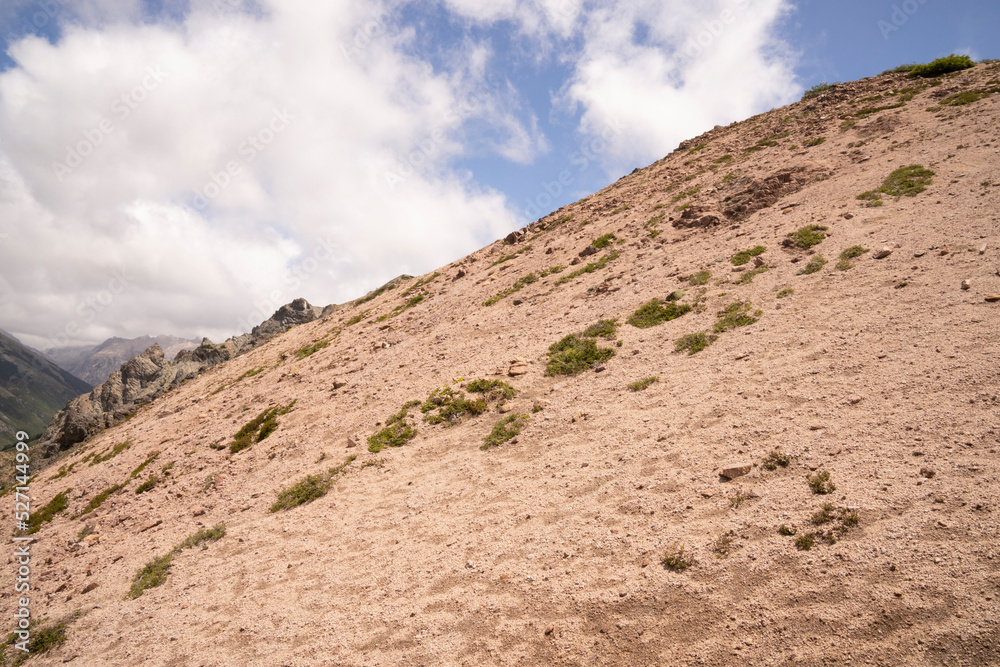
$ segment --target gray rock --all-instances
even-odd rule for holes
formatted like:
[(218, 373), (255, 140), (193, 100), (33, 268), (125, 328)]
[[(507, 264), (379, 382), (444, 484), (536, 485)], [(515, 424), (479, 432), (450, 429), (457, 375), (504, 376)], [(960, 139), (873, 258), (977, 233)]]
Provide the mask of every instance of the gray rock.
[(747, 462), (741, 462), (728, 465), (721, 470), (720, 474), (721, 476), (731, 480), (748, 474), (752, 468), (752, 464)]

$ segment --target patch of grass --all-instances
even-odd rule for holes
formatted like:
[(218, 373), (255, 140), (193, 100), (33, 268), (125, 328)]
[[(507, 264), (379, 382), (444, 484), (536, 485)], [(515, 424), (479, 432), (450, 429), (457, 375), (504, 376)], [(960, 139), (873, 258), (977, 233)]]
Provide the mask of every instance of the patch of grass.
[(693, 306), (686, 304), (680, 304), (675, 301), (664, 302), (659, 299), (654, 298), (641, 306), (627, 318), (627, 322), (631, 325), (643, 329), (652, 327), (678, 318), (691, 311)]
[(457, 424), (469, 416), (473, 416), (485, 413), (488, 408), (486, 400), (481, 398), (473, 400), (467, 399), (464, 393), (447, 386), (433, 391), (421, 407), (421, 412), (425, 414), (425, 420), (429, 423), (434, 425), (444, 423), (449, 426)]
[(729, 498), (729, 504), (732, 509), (738, 509), (745, 501), (749, 499), (748, 495), (741, 493), (737, 493)]
[(521, 290), (526, 286), (538, 281), (541, 278), (533, 272), (532, 272), (516, 280), (514, 284), (509, 288), (497, 294), (483, 302), (483, 306), (491, 306), (503, 299)]
[(251, 369), (245, 372), (236, 379), (230, 382), (224, 383), (210, 393), (210, 395), (214, 395), (229, 387), (238, 383), (247, 378), (255, 376), (264, 371), (263, 365), (262, 367)]
[(675, 344), (675, 352), (687, 351), (690, 356), (705, 349), (717, 339), (717, 335), (710, 335), (702, 332), (687, 334), (678, 339)]
[[(426, 278), (420, 279), (413, 285), (403, 292), (401, 296), (405, 297), (415, 290), (431, 282), (440, 276), (440, 272), (435, 272)], [(532, 247), (529, 245), (516, 253), (515, 255), (528, 250)]]
[(831, 90), (834, 86), (826, 82), (822, 82), (814, 85), (805, 92), (802, 99), (805, 99)]
[(944, 98), (940, 104), (950, 106), (960, 106), (972, 103), (985, 98), (989, 97), (992, 91), (988, 90), (975, 90), (973, 91), (967, 91)]
[(662, 555), (660, 563), (667, 569), (677, 572), (683, 571), (697, 564), (697, 561), (689, 554), (685, 553), (685, 549), (683, 545), (679, 545), (670, 548)]
[(716, 558), (723, 559), (727, 557), (734, 549), (734, 539), (736, 535), (735, 531), (731, 530), (719, 536), (713, 543), (712, 548)]
[(887, 177), (879, 189), (883, 193), (897, 197), (906, 196), (915, 196), (925, 190), (927, 186), (931, 184), (935, 172), (924, 168), (920, 165), (915, 164), (896, 169)]
[(820, 145), (825, 142), (826, 138), (821, 136), (819, 137), (812, 138), (803, 142), (804, 147), (814, 147)]
[(785, 524), (781, 524), (778, 529), (779, 534), (786, 536), (791, 536), (795, 535), (798, 531), (794, 527), (790, 527)]
[(758, 275), (765, 272), (768, 270), (766, 266), (762, 266), (744, 273), (737, 282), (740, 284), (748, 284)]
[(685, 155), (692, 155), (697, 153), (704, 149), (708, 144), (710, 142), (702, 142), (688, 151)]
[(836, 485), (830, 479), (830, 473), (827, 471), (822, 471), (808, 477), (808, 483), (811, 489), (814, 494), (824, 495), (829, 494), (836, 490)]
[(870, 250), (859, 245), (855, 245), (843, 250), (840, 254), (840, 259), (836, 267), (839, 270), (844, 271), (854, 267), (850, 260), (861, 256)]
[(373, 453), (377, 453), (387, 447), (400, 447), (417, 435), (417, 430), (405, 421), (410, 409), (422, 405), (421, 401), (414, 400), (405, 404), (400, 411), (386, 420), (386, 426), (368, 438), (368, 450)]
[(600, 249), (610, 246), (616, 237), (613, 233), (609, 233), (601, 236), (593, 240), (591, 244), (594, 247)]
[(764, 460), (762, 466), (769, 471), (773, 471), (780, 467), (787, 467), (790, 463), (791, 459), (790, 455), (780, 452), (776, 450), (772, 450)]
[(278, 426), (277, 417), (287, 414), (296, 402), (297, 398), (285, 406), (276, 406), (263, 411), (256, 417), (244, 425), (235, 435), (229, 447), (232, 454), (248, 448), (255, 442), (259, 442), (268, 437)]
[(44, 523), (51, 522), (56, 515), (63, 511), (68, 507), (69, 501), (68, 495), (71, 489), (68, 489), (57, 494), (43, 507), (30, 514), (27, 523), (28, 527), (27, 534), (33, 534), (39, 531)]
[(583, 338), (596, 338), (598, 337), (613, 340), (616, 338), (617, 330), (617, 319), (603, 319), (590, 326), (580, 334)]
[(497, 446), (512, 439), (520, 433), (530, 417), (526, 415), (519, 415), (513, 414), (505, 417), (497, 422), (490, 433), (484, 437), (484, 441), (480, 448), (484, 450)]
[(296, 351), (296, 358), (300, 360), (309, 356), (328, 346), (330, 341), (326, 340), (321, 340), (309, 345), (307, 345)]
[(571, 334), (550, 346), (548, 353), (549, 358), (545, 371), (545, 376), (564, 375), (576, 375), (612, 358), (617, 353), (612, 348), (600, 348), (593, 339)]
[(794, 293), (795, 290), (792, 288), (784, 288), (777, 292), (777, 298), (781, 299), (782, 298), (786, 298)]
[(815, 544), (816, 534), (813, 532), (809, 532), (797, 536), (794, 542), (795, 546), (800, 550), (810, 550)]
[(74, 518), (78, 518), (87, 514), (97, 509), (113, 494), (119, 490), (125, 485), (119, 484), (107, 488), (93, 497), (83, 511)]
[(612, 250), (595, 262), (589, 263), (585, 266), (572, 272), (556, 281), (555, 285), (561, 285), (581, 275), (594, 272), (605, 267), (609, 263), (619, 257), (619, 252), (616, 250)]
[(807, 249), (820, 243), (826, 238), (825, 232), (829, 229), (825, 226), (813, 224), (807, 225), (789, 234), (789, 237), (796, 246), (802, 249)]
[(138, 572), (133, 579), (131, 587), (128, 594), (128, 598), (135, 599), (141, 596), (146, 590), (160, 585), (165, 582), (169, 574), (172, 562), (174, 551), (162, 556), (154, 559), (150, 561), (142, 568)]
[(160, 452), (154, 452), (145, 460), (131, 472), (129, 477), (129, 481), (136, 478), (148, 465), (158, 458)]
[(856, 199), (866, 202), (866, 207), (875, 207), (882, 206), (883, 204), (881, 193), (875, 190), (869, 190), (858, 195)]
[(815, 273), (822, 269), (828, 261), (823, 256), (816, 254), (799, 273), (801, 275), (807, 275)]
[(925, 64), (913, 65), (909, 70), (909, 77), (934, 78), (949, 73), (963, 70), (971, 68), (976, 64), (969, 56), (952, 54), (946, 57), (939, 58)]
[(397, 316), (403, 312), (416, 306), (424, 301), (426, 297), (423, 293), (408, 300), (395, 308), (389, 313), (384, 314), (376, 318), (376, 322), (381, 322)]
[(482, 379), (469, 382), (465, 387), (469, 392), (483, 394), (487, 401), (502, 401), (512, 399), (517, 393), (516, 389), (506, 382), (499, 380), (493, 380)]
[[(12, 661), (8, 663), (5, 647), (0, 647), (0, 665), (20, 665), (31, 657), (44, 654), (63, 643), (66, 639), (66, 634), (68, 627), (65, 622), (57, 622), (37, 628), (32, 627), (28, 641), (26, 652), (16, 648)], [(17, 640), (17, 636), (14, 632), (7, 637), (7, 645), (14, 645)]]
[(734, 173), (730, 173), (723, 177), (721, 183), (726, 184), (735, 179), (735, 175)]
[(626, 204), (624, 205), (619, 207), (613, 211), (612, 211), (611, 215), (616, 215), (630, 209), (630, 205)]
[(325, 495), (338, 477), (346, 473), (347, 468), (358, 457), (352, 454), (341, 464), (319, 474), (308, 475), (291, 486), (281, 490), (278, 494), (275, 502), (270, 506), (269, 511), (272, 513), (293, 508), (313, 501)]
[(205, 528), (201, 529), (187, 538), (173, 549), (175, 553), (187, 548), (193, 548), (207, 544), (209, 542), (217, 541), (225, 536), (226, 532), (226, 527), (223, 522), (211, 528)]
[(159, 476), (154, 474), (148, 479), (140, 485), (136, 487), (135, 494), (140, 494), (153, 489), (161, 480)]
[(628, 384), (627, 386), (630, 391), (635, 392), (643, 391), (653, 384), (659, 381), (659, 377), (655, 376), (649, 376)]
[(367, 316), (371, 309), (367, 309), (360, 313), (347, 320), (344, 326), (351, 326), (360, 322)]
[(696, 195), (700, 190), (700, 186), (696, 186), (681, 192), (676, 195), (671, 199), (670, 204), (674, 204), (688, 197)]
[(61, 479), (65, 477), (73, 472), (73, 468), (77, 462), (69, 465), (70, 466), (61, 465), (59, 469), (57, 474), (49, 478), (47, 481), (51, 482), (57, 479)]
[(760, 255), (766, 251), (766, 247), (758, 245), (748, 250), (742, 250), (734, 254), (731, 258), (732, 266), (740, 266), (749, 262), (752, 258)]
[(514, 252), (500, 257), (497, 261), (493, 262), (490, 266), (492, 267), (512, 260), (516, 258), (520, 255), (531, 250), (533, 246), (529, 244)]
[(711, 272), (707, 270), (703, 270), (695, 273), (689, 276), (688, 279), (689, 284), (693, 286), (699, 286), (706, 285), (711, 277)]
[(91, 466), (110, 460), (114, 458), (123, 451), (129, 449), (131, 445), (130, 441), (126, 439), (126, 441), (113, 446), (95, 454), (89, 464)]
[(758, 310), (754, 311), (750, 303), (737, 301), (730, 304), (717, 313), (717, 320), (713, 325), (713, 331), (718, 334), (733, 328), (750, 325), (758, 321), (760, 315), (762, 315), (762, 311)]
[(86, 524), (76, 535), (76, 542), (81, 542), (89, 535), (93, 532), (93, 528), (90, 524)]

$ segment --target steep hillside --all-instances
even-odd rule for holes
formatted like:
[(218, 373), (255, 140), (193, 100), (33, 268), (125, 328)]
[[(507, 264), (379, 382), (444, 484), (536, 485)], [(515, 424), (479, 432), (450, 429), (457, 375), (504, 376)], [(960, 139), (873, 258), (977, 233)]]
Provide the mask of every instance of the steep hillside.
[(7, 449), (15, 442), (14, 431), (23, 430), (34, 436), (40, 434), (53, 417), (71, 398), (90, 389), (90, 385), (58, 367), (12, 337), (0, 332), (0, 449)]
[(160, 346), (166, 359), (171, 360), (180, 352), (198, 347), (199, 341), (186, 340), (175, 336), (145, 336), (131, 339), (111, 338), (96, 346), (82, 347), (52, 348), (44, 352), (63, 369), (95, 386), (102, 384), (127, 361), (155, 344)]
[[(33, 520), (33, 610), (61, 643), (33, 661), (39, 665), (367, 665), (994, 664), (999, 662), (1000, 365), (997, 326), (1000, 316), (1000, 65), (981, 64), (967, 71), (927, 81), (893, 73), (849, 83), (686, 142), (670, 156), (469, 256), (325, 314), (186, 382), (65, 454), (30, 483), (34, 507), (57, 500)], [(0, 575), (0, 608), (7, 619), (16, 608), (12, 559)]]

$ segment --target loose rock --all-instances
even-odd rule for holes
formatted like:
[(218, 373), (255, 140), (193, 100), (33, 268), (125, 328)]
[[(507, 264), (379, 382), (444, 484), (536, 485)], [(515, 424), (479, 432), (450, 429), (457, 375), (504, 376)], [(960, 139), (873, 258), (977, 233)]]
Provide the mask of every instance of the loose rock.
[(878, 260), (886, 258), (892, 254), (893, 250), (887, 246), (885, 246), (875, 254), (874, 258)]
[(739, 463), (726, 466), (720, 473), (721, 476), (731, 480), (748, 474), (752, 468), (752, 463)]

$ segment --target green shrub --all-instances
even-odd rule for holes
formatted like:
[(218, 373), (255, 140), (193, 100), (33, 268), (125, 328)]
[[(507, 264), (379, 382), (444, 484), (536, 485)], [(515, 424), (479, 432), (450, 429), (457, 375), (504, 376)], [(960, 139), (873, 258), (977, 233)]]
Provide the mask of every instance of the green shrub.
[(677, 340), (675, 346), (675, 351), (679, 352), (683, 351), (687, 351), (690, 356), (707, 348), (712, 343), (717, 339), (717, 336), (700, 332), (685, 335)]
[(749, 262), (752, 258), (760, 255), (766, 251), (766, 247), (758, 245), (751, 249), (739, 251), (731, 257), (731, 261), (734, 266), (740, 266)]
[(772, 450), (762, 464), (765, 469), (772, 471), (777, 469), (777, 467), (787, 467), (790, 463), (791, 458), (788, 454), (782, 453), (776, 450)]
[(494, 426), (491, 432), (484, 439), (483, 445), (480, 448), (484, 450), (497, 446), (512, 439), (520, 433), (529, 418), (527, 415), (520, 415), (512, 414), (498, 421)]
[(703, 270), (695, 273), (688, 277), (688, 282), (693, 286), (700, 286), (705, 285), (708, 283), (711, 276), (711, 271)]
[(832, 85), (826, 82), (822, 82), (814, 85), (805, 92), (802, 99), (805, 99), (822, 93), (831, 90), (836, 84)]
[(801, 550), (810, 550), (815, 544), (816, 533), (810, 532), (799, 535), (794, 542), (796, 547)]
[(491, 401), (495, 400), (499, 401), (512, 399), (517, 393), (516, 389), (506, 382), (499, 380), (493, 380), (481, 379), (469, 382), (465, 388), (472, 393), (476, 393), (483, 394), (487, 401)]
[(747, 284), (751, 283), (756, 276), (765, 272), (768, 270), (766, 266), (762, 266), (755, 269), (746, 272), (742, 274), (740, 278), (737, 282), (739, 284)]
[[(271, 513), (293, 508), (310, 502), (325, 495), (338, 477), (346, 473), (348, 467), (358, 457), (352, 454), (341, 464), (319, 474), (309, 475), (289, 487), (283, 489), (278, 493), (276, 501), (268, 508)], [(370, 461), (366, 465), (381, 465)]]
[(152, 475), (151, 477), (141, 484), (135, 489), (135, 494), (140, 494), (153, 489), (162, 479), (157, 475)]
[(855, 245), (843, 250), (840, 254), (840, 259), (845, 260), (853, 259), (861, 256), (871, 250), (859, 245)]
[(912, 66), (909, 70), (909, 76), (914, 77), (931, 78), (940, 76), (949, 73), (972, 68), (975, 64), (969, 56), (952, 54), (946, 57), (939, 58), (929, 63)]
[(296, 351), (296, 358), (300, 360), (309, 356), (329, 345), (329, 341), (325, 340), (321, 340), (309, 345), (308, 345)]
[(297, 398), (285, 406), (276, 406), (263, 411), (256, 417), (244, 425), (235, 435), (233, 440), (230, 444), (230, 452), (235, 453), (248, 448), (255, 442), (259, 442), (268, 437), (278, 426), (277, 417), (287, 414), (296, 402)]
[(915, 164), (896, 169), (887, 177), (879, 189), (883, 193), (898, 197), (905, 196), (915, 196), (924, 191), (931, 182), (935, 172), (924, 168), (920, 165)]
[(105, 500), (124, 486), (125, 485), (118, 484), (107, 488), (103, 491), (93, 497), (84, 509), (76, 518), (78, 518), (95, 510), (101, 506)]
[(777, 298), (781, 299), (790, 296), (794, 293), (794, 288), (784, 288), (777, 292)]
[(826, 141), (825, 137), (820, 136), (804, 141), (803, 144), (806, 147), (814, 147), (820, 145)]
[(532, 272), (516, 280), (514, 284), (509, 288), (491, 297), (482, 303), (485, 306), (491, 306), (510, 295), (515, 293), (528, 285), (532, 284), (541, 278), (533, 272)]
[(114, 458), (123, 451), (127, 450), (131, 445), (130, 441), (126, 439), (126, 441), (113, 446), (107, 454), (104, 453), (107, 449), (95, 454), (92, 460), (90, 461), (89, 466), (105, 462)]
[(609, 246), (617, 238), (613, 233), (609, 233), (601, 236), (593, 240), (591, 245), (596, 248), (601, 249)]
[(612, 358), (616, 353), (614, 349), (598, 347), (597, 343), (583, 334), (570, 334), (549, 347), (548, 353), (549, 359), (546, 365), (545, 375), (549, 376), (560, 375), (576, 375)]
[(808, 481), (809, 485), (814, 494), (826, 495), (831, 493), (836, 490), (836, 485), (830, 481), (830, 473), (827, 471), (822, 471), (808, 477)]
[(665, 569), (669, 569), (673, 571), (683, 571), (698, 563), (690, 554), (686, 554), (684, 545), (673, 547), (665, 552), (661, 558), (661, 563)]
[(870, 190), (860, 194), (856, 197), (858, 200), (865, 201), (867, 207), (875, 207), (882, 206), (883, 204), (881, 193), (875, 190)]
[(586, 338), (595, 338), (599, 337), (611, 340), (615, 339), (617, 332), (617, 319), (604, 319), (597, 322), (586, 329), (580, 335)]
[(28, 528), (27, 530), (28, 534), (33, 534), (39, 531), (44, 523), (51, 522), (54, 517), (68, 507), (69, 501), (68, 495), (71, 489), (68, 489), (55, 495), (50, 502), (38, 510), (30, 514), (27, 523)]
[(943, 99), (940, 104), (950, 106), (960, 106), (972, 103), (989, 97), (992, 91), (988, 90), (975, 90), (973, 91), (967, 91), (950, 96)]
[(713, 326), (713, 331), (718, 334), (737, 327), (750, 325), (758, 321), (759, 316), (763, 313), (759, 310), (753, 311), (750, 302), (734, 302), (725, 307), (723, 310), (717, 313), (717, 320)]
[(189, 536), (174, 549), (175, 553), (187, 548), (192, 548), (203, 545), (209, 542), (216, 541), (224, 537), (226, 533), (226, 527), (223, 522), (211, 528), (204, 528)]
[(463, 392), (454, 390), (450, 387), (445, 387), (441, 389), (435, 389), (421, 407), (421, 412), (426, 414), (425, 420), (429, 423), (434, 425), (444, 423), (454, 426), (468, 416), (475, 416), (487, 411), (487, 403), (485, 399), (468, 400)]
[(171, 552), (163, 556), (155, 558), (147, 563), (134, 577), (128, 596), (130, 598), (135, 599), (141, 596), (146, 590), (160, 585), (166, 581), (172, 564), (172, 559), (175, 552)]
[(790, 527), (785, 524), (781, 524), (778, 529), (779, 534), (786, 536), (791, 536), (796, 535), (797, 531), (794, 527)]
[(532, 249), (532, 246), (529, 244), (512, 253), (503, 256), (499, 259), (491, 264), (491, 267), (496, 266), (502, 263), (513, 260), (520, 255)]
[(689, 304), (680, 304), (674, 301), (664, 303), (655, 298), (644, 304), (628, 317), (627, 322), (638, 328), (649, 328), (679, 318), (693, 309)]
[(627, 385), (629, 390), (633, 392), (643, 391), (654, 383), (659, 381), (658, 376), (649, 376), (636, 381)]
[(555, 285), (561, 285), (581, 275), (593, 272), (603, 268), (609, 263), (619, 257), (619, 252), (613, 249), (608, 253), (595, 262), (589, 263), (582, 268), (574, 271), (556, 281)]
[(823, 268), (828, 261), (821, 255), (816, 254), (798, 274), (807, 275), (817, 272)]
[(910, 72), (919, 65), (916, 63), (911, 63), (909, 64), (903, 64), (894, 68), (887, 70), (882, 72), (883, 75), (891, 73), (908, 73)]
[(789, 237), (796, 246), (803, 249), (807, 249), (820, 243), (826, 238), (825, 232), (829, 229), (825, 226), (812, 224), (803, 227), (788, 235)]
[(397, 422), (382, 429), (368, 438), (368, 451), (376, 453), (387, 447), (398, 447), (402, 446), (417, 435), (416, 428), (404, 422)]

